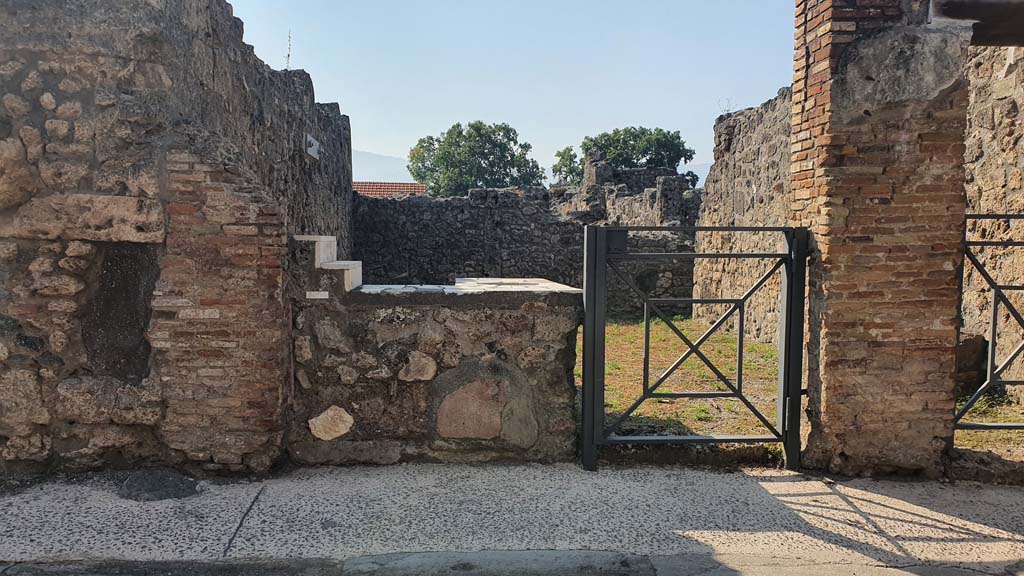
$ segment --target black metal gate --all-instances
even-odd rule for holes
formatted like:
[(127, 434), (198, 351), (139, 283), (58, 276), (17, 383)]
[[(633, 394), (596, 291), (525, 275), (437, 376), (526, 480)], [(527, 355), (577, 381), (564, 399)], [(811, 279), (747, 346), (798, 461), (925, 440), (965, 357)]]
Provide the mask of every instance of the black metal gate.
[(963, 321), (962, 317), (964, 280), (968, 264), (975, 270), (991, 291), (991, 313), (989, 323), (989, 341), (986, 362), (986, 377), (983, 383), (962, 406), (954, 409), (954, 430), (1024, 430), (1024, 422), (988, 422), (964, 421), (970, 411), (986, 393), (1007, 385), (1024, 385), (1024, 380), (1007, 379), (1002, 376), (1024, 350), (1024, 341), (1019, 342), (1005, 359), (999, 360), (997, 354), (999, 329), (1000, 307), (1004, 307), (1019, 328), (1024, 329), (1024, 316), (1011, 301), (1006, 292), (1024, 291), (1024, 285), (999, 284), (972, 248), (977, 247), (998, 247), (1003, 248), (1024, 247), (1024, 240), (972, 240), (968, 238), (969, 224), (972, 220), (1006, 220), (1010, 222), (1024, 220), (1024, 214), (967, 214), (963, 247), (965, 259), (963, 273), (960, 278), (960, 305), (957, 311), (962, 315), (958, 323), (957, 348), (961, 346), (960, 337)]
[[(588, 470), (596, 470), (599, 447), (617, 444), (695, 444), (779, 442), (783, 444), (786, 466), (791, 469), (799, 468), (804, 317), (808, 234), (806, 229), (783, 227), (609, 227), (587, 226), (585, 239), (584, 288), (585, 317), (583, 351), (582, 446), (583, 467)], [(768, 271), (754, 282), (741, 296), (730, 298), (654, 298), (643, 292), (623, 268), (623, 263), (633, 261), (667, 261), (702, 258), (759, 259), (770, 262)], [(605, 337), (609, 271), (621, 280), (643, 303), (645, 330), (642, 394), (630, 407), (606, 425), (605, 418)], [(743, 403), (765, 428), (765, 435), (659, 435), (653, 436), (619, 435), (620, 425), (646, 401), (658, 398), (734, 398)], [(743, 336), (742, 321), (747, 301), (780, 269), (782, 274), (780, 310), (777, 422), (771, 423), (743, 393)], [(627, 241), (629, 232), (704, 233), (780, 233), (786, 241), (784, 252), (750, 253), (666, 253), (630, 252)], [(737, 378), (731, 380), (700, 350), (700, 346), (733, 315), (739, 313)], [(650, 342), (648, 338), (651, 316), (661, 319), (687, 349), (667, 370), (651, 382), (649, 367)], [(671, 317), (660, 307), (683, 304), (725, 304), (729, 309), (700, 337), (692, 341), (674, 324)], [(728, 390), (719, 392), (662, 392), (658, 389), (691, 356), (700, 360)]]

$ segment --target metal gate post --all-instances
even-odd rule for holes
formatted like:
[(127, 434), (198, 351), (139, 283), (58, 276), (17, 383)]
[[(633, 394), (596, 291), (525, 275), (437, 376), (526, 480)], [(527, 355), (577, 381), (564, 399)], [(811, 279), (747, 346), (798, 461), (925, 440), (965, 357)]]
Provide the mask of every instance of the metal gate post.
[(586, 226), (585, 231), (584, 258), (584, 304), (582, 418), (582, 463), (585, 470), (592, 471), (597, 470), (597, 455), (598, 445), (603, 434), (604, 400), (605, 326), (605, 308), (607, 297), (607, 230), (596, 226)]
[(780, 310), (779, 375), (779, 399), (777, 409), (778, 426), (782, 433), (786, 468), (790, 470), (800, 469), (801, 436), (800, 432), (802, 401), (802, 388), (806, 271), (808, 252), (808, 231), (803, 228), (795, 228), (785, 234), (786, 246), (789, 255), (782, 278)]

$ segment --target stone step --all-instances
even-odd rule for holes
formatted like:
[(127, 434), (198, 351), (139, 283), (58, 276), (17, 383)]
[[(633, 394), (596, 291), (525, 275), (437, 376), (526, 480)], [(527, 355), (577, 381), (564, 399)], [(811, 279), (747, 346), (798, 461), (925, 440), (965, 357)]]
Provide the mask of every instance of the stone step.
[(324, 262), (319, 265), (320, 268), (331, 270), (344, 270), (343, 280), (345, 292), (349, 292), (358, 288), (362, 285), (362, 261), (351, 261), (333, 260), (335, 261)]
[(320, 264), (320, 268), (336, 270), (340, 270), (361, 269), (362, 265), (361, 261), (352, 261), (336, 260), (334, 261), (324, 262)]
[[(314, 266), (319, 269), (332, 270), (341, 270), (343, 274), (343, 285), (345, 293), (351, 291), (362, 285), (362, 261), (337, 260), (337, 240), (336, 236), (312, 235), (297, 235), (293, 238), (298, 241), (314, 242)], [(325, 292), (307, 292), (307, 298), (314, 299), (325, 299)]]

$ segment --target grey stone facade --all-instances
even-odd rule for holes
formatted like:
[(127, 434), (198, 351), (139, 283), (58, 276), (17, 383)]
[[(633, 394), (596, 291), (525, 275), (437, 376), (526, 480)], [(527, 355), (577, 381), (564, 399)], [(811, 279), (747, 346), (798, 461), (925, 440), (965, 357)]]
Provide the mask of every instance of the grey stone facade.
[[(715, 160), (706, 182), (698, 222), (702, 226), (787, 226), (789, 220), (790, 120), (791, 90), (783, 87), (776, 97), (759, 106), (720, 116), (715, 125)], [(695, 296), (708, 298), (741, 296), (773, 263), (763, 260), (706, 259), (698, 261), (695, 271)], [(780, 284), (777, 275), (751, 299), (746, 310), (746, 335), (756, 340), (770, 342), (777, 338)], [(709, 232), (698, 235), (697, 250), (703, 252), (776, 252), (783, 246), (780, 233), (727, 233)], [(726, 308), (720, 305), (699, 305), (694, 312), (694, 317), (711, 324)]]
[(458, 277), (540, 277), (580, 287), (583, 229), (577, 222), (554, 215), (550, 208), (550, 194), (543, 188), (473, 190), (465, 197), (437, 198), (422, 196), (394, 199), (357, 196), (354, 209), (356, 243), (354, 258), (363, 262), (366, 283), (409, 284), (450, 284)]
[[(1024, 214), (1024, 148), (1020, 131), (1024, 105), (1024, 48), (973, 47), (970, 52), (967, 70), (970, 94), (965, 159), (968, 212)], [(991, 316), (991, 292), (974, 268), (968, 263), (966, 269), (963, 305), (963, 339), (977, 334), (988, 339)], [(996, 281), (1003, 285), (1024, 285), (1024, 253), (1021, 248), (978, 247), (973, 249)], [(968, 222), (967, 236), (973, 240), (1022, 240), (1021, 221), (989, 220), (973, 220)], [(1004, 306), (999, 320), (998, 357), (1003, 360), (1024, 335)], [(1004, 376), (1017, 380), (1024, 374), (1018, 366), (1012, 365)], [(1012, 396), (1024, 402), (1024, 395), (1019, 387), (1006, 387)], [(1011, 291), (1010, 298), (1019, 308), (1022, 302)]]

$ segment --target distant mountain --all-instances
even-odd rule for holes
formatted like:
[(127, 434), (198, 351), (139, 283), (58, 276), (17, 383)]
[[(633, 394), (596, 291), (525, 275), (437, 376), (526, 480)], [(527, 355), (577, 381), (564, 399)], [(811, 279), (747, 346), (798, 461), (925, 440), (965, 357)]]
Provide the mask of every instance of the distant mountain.
[(353, 150), (352, 158), (353, 164), (353, 180), (359, 181), (406, 182), (414, 182), (406, 167), (408, 161), (403, 158), (384, 155), (358, 150)]

